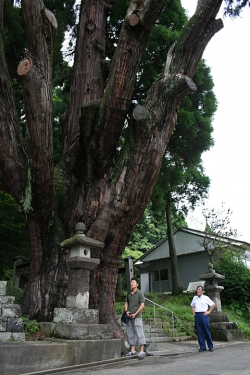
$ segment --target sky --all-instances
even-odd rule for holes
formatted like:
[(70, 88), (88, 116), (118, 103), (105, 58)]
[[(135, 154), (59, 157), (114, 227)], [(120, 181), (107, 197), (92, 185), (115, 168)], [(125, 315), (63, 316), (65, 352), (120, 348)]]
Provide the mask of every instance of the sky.
[[(228, 17), (224, 19), (222, 8), (217, 18), (223, 18), (224, 28), (217, 33), (209, 43), (203, 55), (206, 63), (210, 68), (214, 83), (214, 90), (218, 103), (218, 108), (213, 120), (213, 133), (214, 145), (211, 149), (203, 154), (203, 164), (206, 174), (210, 179), (209, 199), (204, 203), (206, 208), (220, 210), (223, 202), (224, 209), (230, 209), (232, 213), (230, 220), (232, 228), (237, 229), (241, 241), (250, 242), (250, 201), (249, 197), (250, 175), (249, 171), (250, 157), (250, 97), (249, 93), (250, 87), (250, 75), (248, 70), (250, 66), (250, 50), (249, 46), (250, 24), (250, 7), (242, 12), (240, 17), (233, 20)], [(188, 215), (187, 221), (189, 228), (204, 230), (204, 220), (202, 214), (202, 207), (201, 205)], [(183, 6), (187, 11), (190, 18), (195, 11), (198, 0), (181, 0)]]

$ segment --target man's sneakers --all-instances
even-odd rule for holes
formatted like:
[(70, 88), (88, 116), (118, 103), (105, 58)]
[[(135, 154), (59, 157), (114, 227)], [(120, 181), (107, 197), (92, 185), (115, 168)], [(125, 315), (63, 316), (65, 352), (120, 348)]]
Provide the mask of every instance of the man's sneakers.
[(145, 358), (145, 352), (140, 352), (138, 356), (138, 359), (142, 359)]
[[(141, 352), (139, 353), (137, 358), (140, 359), (141, 359), (145, 358), (146, 354), (145, 352)], [(130, 352), (126, 354), (123, 356), (126, 357), (136, 356), (136, 352)]]
[(124, 355), (124, 357), (126, 357), (135, 356), (136, 354), (136, 352), (130, 352)]

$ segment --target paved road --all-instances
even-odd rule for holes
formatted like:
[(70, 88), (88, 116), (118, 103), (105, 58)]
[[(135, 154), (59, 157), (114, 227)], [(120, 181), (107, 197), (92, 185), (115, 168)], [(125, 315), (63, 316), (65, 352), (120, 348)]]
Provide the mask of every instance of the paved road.
[(64, 374), (69, 375), (81, 375), (85, 374), (90, 375), (178, 375), (182, 374), (193, 375), (250, 375), (250, 341), (222, 347), (218, 347), (213, 353), (207, 351), (202, 353), (196, 352), (171, 356), (149, 356), (142, 360), (139, 360), (135, 358), (129, 359), (126, 363), (111, 365), (107, 365), (107, 367), (101, 366), (91, 369), (80, 369), (68, 372), (58, 373), (58, 375)]

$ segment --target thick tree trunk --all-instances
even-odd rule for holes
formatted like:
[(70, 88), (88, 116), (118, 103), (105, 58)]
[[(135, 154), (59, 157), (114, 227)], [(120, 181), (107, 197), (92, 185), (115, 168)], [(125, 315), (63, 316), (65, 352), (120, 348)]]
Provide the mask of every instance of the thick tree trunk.
[(179, 279), (178, 264), (176, 250), (173, 232), (172, 221), (172, 217), (170, 201), (167, 196), (166, 198), (166, 212), (167, 230), (169, 247), (170, 261), (171, 268), (172, 288), (172, 295), (177, 295), (181, 293), (182, 293), (182, 287)]
[[(34, 318), (51, 320), (54, 307), (64, 304), (66, 280), (65, 252), (58, 248), (60, 241), (73, 235), (75, 223), (82, 221), (87, 225), (87, 235), (105, 243), (104, 249), (93, 252), (92, 257), (100, 258), (100, 265), (91, 273), (90, 294), (90, 307), (100, 308), (100, 323), (112, 322), (115, 336), (123, 335), (116, 322), (114, 302), (118, 270), (123, 250), (129, 239), (133, 228), (143, 213), (153, 191), (167, 144), (175, 125), (179, 106), (182, 99), (196, 88), (192, 80), (197, 65), (207, 44), (214, 34), (222, 28), (222, 21), (215, 19), (222, 0), (200, 0), (196, 13), (184, 28), (180, 38), (169, 52), (163, 77), (152, 86), (144, 107), (133, 107), (132, 100), (137, 70), (152, 26), (166, 3), (166, 0), (131, 1), (112, 62), (108, 80), (102, 68), (105, 56), (105, 24), (107, 7), (112, 1), (83, 1), (77, 41), (73, 79), (71, 88), (68, 119), (65, 126), (62, 158), (57, 168), (53, 167), (51, 104), (51, 67), (56, 21), (40, 0), (23, 0), (22, 5), (28, 42), (28, 54), (19, 67), (24, 91), (25, 112), (29, 135), (26, 143), (22, 140), (15, 115), (10, 80), (8, 76), (2, 47), (0, 53), (2, 70), (0, 74), (1, 106), (5, 111), (1, 115), (1, 135), (6, 143), (0, 150), (0, 166), (2, 179), (9, 188), (27, 216), (31, 251), (31, 274), (24, 302), (24, 311)], [(121, 136), (123, 140), (122, 148), (119, 142)]]

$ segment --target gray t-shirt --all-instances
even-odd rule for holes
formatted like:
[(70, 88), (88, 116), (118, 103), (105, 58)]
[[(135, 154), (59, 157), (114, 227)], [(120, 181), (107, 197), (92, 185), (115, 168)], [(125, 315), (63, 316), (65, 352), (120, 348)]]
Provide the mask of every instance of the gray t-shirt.
[[(134, 314), (135, 313), (136, 313), (139, 308), (141, 304), (145, 302), (145, 298), (143, 293), (141, 290), (137, 289), (137, 290), (133, 295), (131, 292), (126, 296), (126, 300), (124, 301), (128, 302), (128, 311), (129, 311)], [(138, 318), (142, 318), (142, 310), (136, 317)]]

